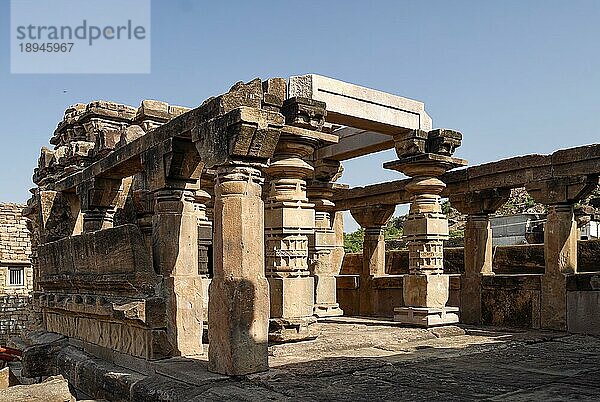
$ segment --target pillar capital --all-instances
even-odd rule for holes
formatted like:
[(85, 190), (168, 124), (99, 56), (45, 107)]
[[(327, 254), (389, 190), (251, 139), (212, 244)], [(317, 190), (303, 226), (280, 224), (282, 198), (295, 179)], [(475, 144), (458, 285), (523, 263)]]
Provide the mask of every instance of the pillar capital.
[(561, 204), (573, 204), (589, 195), (598, 185), (598, 176), (576, 176), (574, 177), (557, 178), (531, 183), (526, 185), (526, 189), (535, 201), (546, 205)]
[(204, 167), (204, 163), (201, 159), (196, 148), (192, 142), (181, 138), (174, 137), (168, 139), (148, 150), (142, 154), (142, 162), (146, 178), (147, 188), (151, 191), (169, 188), (178, 189), (185, 189), (193, 191), (199, 189), (199, 180)]
[(121, 190), (122, 179), (104, 178), (100, 178), (96, 177), (83, 182), (77, 186), (76, 191), (79, 197), (81, 210), (83, 213), (83, 232), (95, 231), (112, 227), (116, 204)]
[(479, 219), (487, 219), (487, 216), (496, 212), (508, 199), (510, 195), (510, 189), (506, 188), (498, 188), (494, 189), (491, 189), (454, 194), (448, 195), (452, 206), (460, 212), (474, 217), (472, 219), (476, 220), (478, 215), (482, 217)]
[(352, 209), (350, 211), (351, 214), (361, 227), (367, 229), (379, 230), (384, 226), (385, 226), (395, 211), (396, 205), (377, 205)]

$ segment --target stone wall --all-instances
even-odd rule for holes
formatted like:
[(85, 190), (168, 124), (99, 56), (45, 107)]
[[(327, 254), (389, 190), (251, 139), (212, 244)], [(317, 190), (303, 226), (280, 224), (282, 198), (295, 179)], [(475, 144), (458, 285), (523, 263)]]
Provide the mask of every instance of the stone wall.
[(22, 215), (24, 205), (9, 203), (0, 203), (0, 260), (5, 261), (15, 261), (28, 262), (31, 254), (31, 244), (25, 220)]
[[(30, 260), (31, 256), (31, 242), (25, 219), (22, 215), (23, 205), (11, 203), (1, 203), (0, 208), (0, 345), (5, 345), (11, 336), (19, 335), (28, 319), (30, 296), (33, 286), (33, 271)], [(22, 284), (10, 284), (10, 270), (17, 270), (22, 279)]]
[[(493, 268), (495, 276), (485, 277), (482, 283), (482, 322), (490, 325), (525, 328), (539, 328), (541, 295), (540, 281), (544, 271), (544, 245), (518, 245), (494, 247)], [(394, 306), (403, 306), (403, 278), (408, 272), (408, 250), (393, 250), (386, 252), (385, 270), (386, 276), (371, 279), (372, 283), (368, 284), (373, 290), (370, 295), (376, 316), (392, 317)], [(362, 260), (362, 253), (347, 253), (344, 258), (341, 273), (337, 280), (337, 298), (346, 315), (359, 315)], [(464, 256), (462, 247), (444, 248), (444, 272), (451, 275), (450, 282), (450, 294), (448, 305), (460, 307), (461, 275), (464, 271)], [(598, 256), (600, 252), (600, 240), (588, 240), (578, 242), (578, 273), (591, 273), (600, 271)], [(585, 289), (580, 293), (575, 293), (574, 287), (570, 292), (570, 312), (578, 311), (578, 317), (585, 316), (580, 311), (588, 312), (593, 310), (593, 302), (600, 292), (590, 293), (590, 289)], [(585, 321), (580, 319), (572, 327)]]
[(0, 297), (0, 345), (6, 345), (8, 340), (10, 337), (20, 335), (21, 331), (25, 326), (28, 320), (28, 308), (30, 301), (30, 297), (26, 295), (5, 295)]

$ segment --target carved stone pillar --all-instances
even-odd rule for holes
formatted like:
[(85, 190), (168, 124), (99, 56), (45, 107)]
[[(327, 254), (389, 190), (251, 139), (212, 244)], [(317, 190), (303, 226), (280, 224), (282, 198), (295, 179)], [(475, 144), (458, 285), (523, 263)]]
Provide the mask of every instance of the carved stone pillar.
[(154, 211), (154, 195), (151, 191), (144, 189), (134, 189), (132, 195), (137, 224), (142, 234), (150, 256), (152, 257), (153, 251), (153, 240), (152, 231), (153, 233), (152, 223)]
[(313, 167), (302, 159), (312, 153), (317, 142), (312, 139), (295, 136), (281, 135), (274, 159), (266, 170), (270, 181), (270, 187), (265, 204), (266, 273), (270, 286), (271, 306), (270, 339), (274, 341), (284, 341), (304, 339), (316, 336), (309, 331), (309, 325), (315, 322), (313, 315), (314, 299), (314, 280), (309, 271), (309, 236), (314, 235), (315, 215), (314, 205), (307, 200), (306, 179), (313, 171)]
[(327, 160), (321, 160), (316, 162), (314, 179), (309, 183), (308, 194), (310, 201), (315, 203), (315, 233), (309, 237), (310, 270), (315, 282), (315, 298), (314, 315), (318, 317), (341, 316), (343, 312), (337, 302), (337, 296), (336, 277), (339, 273), (341, 266), (334, 257), (334, 252), (336, 245), (336, 234), (333, 227), (334, 213), (334, 203), (330, 200), (333, 196), (333, 183), (341, 174), (343, 170), (339, 161)]
[(409, 256), (409, 275), (405, 276), (403, 285), (404, 307), (395, 308), (394, 320), (412, 325), (427, 326), (448, 324), (458, 322), (458, 308), (446, 306), (449, 295), (449, 276), (443, 273), (443, 241), (448, 238), (448, 230), (447, 217), (442, 213), (439, 195), (446, 186), (439, 178), (445, 171), (467, 164), (463, 160), (450, 157), (456, 147), (460, 145), (461, 134), (450, 130), (435, 130), (428, 133), (417, 130), (408, 135), (395, 136), (396, 150), (400, 160), (386, 163), (384, 167), (402, 172), (413, 179), (405, 188), (411, 195), (411, 204), (409, 214), (404, 226), (404, 235), (408, 242)]
[(268, 370), (269, 288), (264, 272), (265, 265), (263, 203), (261, 196), (263, 180), (259, 169), (248, 165), (236, 164), (218, 167), (215, 188), (214, 215), (214, 275), (209, 290), (209, 341), (209, 370), (227, 375), (241, 375)]
[(205, 278), (208, 278), (212, 272), (212, 223), (209, 219), (207, 212), (207, 208), (206, 204), (212, 199), (209, 193), (203, 190), (197, 190), (195, 194), (195, 207), (197, 216), (198, 230), (198, 273)]
[(510, 189), (495, 189), (495, 190), (458, 194), (451, 194), (450, 199), (452, 206), (462, 213), (467, 214), (467, 220), (464, 235), (464, 260), (465, 272), (461, 279), (460, 308), (460, 321), (467, 324), (479, 324), (481, 320), (481, 276), (493, 275), (492, 266), (492, 233), (490, 219), (490, 214), (494, 213), (508, 198), (510, 193)]
[(373, 303), (374, 296), (373, 281), (374, 277), (380, 277), (385, 275), (385, 253), (384, 228), (395, 210), (395, 205), (378, 205), (374, 206), (354, 209), (350, 211), (354, 218), (361, 226), (365, 230), (363, 244), (363, 263), (360, 275), (359, 302), (359, 311), (360, 315), (371, 316), (375, 314), (375, 309)]
[(578, 232), (574, 214), (573, 204), (584, 198), (594, 190), (598, 182), (598, 178), (578, 177), (572, 177), (533, 183), (526, 187), (530, 195), (538, 202), (548, 205), (547, 219), (544, 229), (544, 241), (545, 271), (541, 283), (541, 301), (540, 326), (545, 329), (562, 330), (567, 330), (567, 302), (566, 286), (567, 276), (577, 273), (577, 248)]
[(182, 188), (164, 188), (154, 192), (153, 239), (153, 252), (154, 266), (163, 277), (167, 301), (167, 335), (171, 343), (180, 355), (193, 355), (202, 353), (202, 303), (201, 282), (198, 273), (198, 242), (197, 219), (194, 207), (195, 199), (193, 190)]
[(90, 232), (113, 227), (113, 220), (115, 212), (115, 206), (122, 183), (121, 179), (94, 178), (80, 184), (77, 188), (77, 193), (80, 199), (81, 210), (83, 214), (83, 232)]
[(312, 176), (314, 168), (304, 160), (311, 156), (318, 146), (337, 141), (337, 136), (321, 132), (326, 112), (325, 103), (305, 98), (290, 98), (283, 102), (281, 111), (286, 123), (282, 130), (270, 164), (266, 171), (270, 184), (265, 204), (266, 271), (270, 286), (271, 298), (271, 315), (269, 339), (278, 342), (313, 338), (317, 336), (308, 327), (317, 320), (313, 317), (314, 300), (314, 278), (310, 276), (309, 263), (309, 238), (315, 234), (315, 205), (308, 200), (306, 179)]

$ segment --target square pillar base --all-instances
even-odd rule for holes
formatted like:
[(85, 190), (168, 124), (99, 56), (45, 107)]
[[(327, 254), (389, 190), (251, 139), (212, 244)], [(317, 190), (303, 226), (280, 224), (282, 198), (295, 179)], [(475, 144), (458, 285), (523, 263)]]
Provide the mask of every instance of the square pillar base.
[(333, 304), (319, 304), (315, 305), (314, 310), (314, 315), (319, 318), (328, 317), (343, 316), (344, 313), (342, 309), (340, 308), (338, 303)]
[(316, 339), (319, 334), (311, 327), (317, 320), (314, 316), (309, 317), (291, 318), (273, 318), (269, 320), (269, 342), (281, 343), (288, 342), (292, 342)]
[(394, 321), (409, 325), (424, 327), (428, 327), (444, 325), (455, 324), (459, 322), (459, 307), (453, 307), (431, 308), (425, 307), (396, 307), (394, 310)]

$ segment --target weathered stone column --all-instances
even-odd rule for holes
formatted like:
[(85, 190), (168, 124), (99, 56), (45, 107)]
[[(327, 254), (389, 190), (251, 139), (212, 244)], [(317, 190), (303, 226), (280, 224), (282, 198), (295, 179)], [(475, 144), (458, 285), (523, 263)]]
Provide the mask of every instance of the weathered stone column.
[(404, 234), (408, 242), (409, 256), (409, 275), (404, 276), (403, 293), (405, 306), (396, 308), (394, 319), (407, 324), (425, 326), (441, 325), (458, 322), (458, 308), (446, 306), (449, 295), (449, 276), (443, 273), (443, 242), (448, 236), (447, 217), (442, 213), (439, 195), (446, 186), (439, 178), (445, 171), (467, 164), (463, 160), (450, 157), (456, 147), (460, 145), (461, 133), (448, 130), (435, 130), (428, 133), (417, 129), (408, 135), (395, 136), (396, 150), (400, 160), (386, 163), (384, 167), (402, 172), (413, 179), (405, 188), (412, 196), (409, 214), (404, 226)]
[(464, 236), (464, 262), (465, 272), (461, 279), (460, 308), (460, 321), (467, 324), (479, 324), (481, 320), (481, 277), (493, 275), (492, 266), (492, 233), (490, 219), (490, 214), (494, 213), (508, 198), (510, 189), (494, 189), (496, 190), (474, 192), (459, 194), (451, 194), (450, 199), (452, 206), (462, 213), (467, 214)]
[(266, 273), (270, 284), (271, 306), (270, 339), (274, 341), (284, 341), (310, 338), (314, 336), (309, 330), (308, 326), (316, 321), (313, 316), (314, 298), (314, 279), (310, 275), (308, 260), (309, 253), (308, 246), (308, 237), (314, 234), (315, 217), (314, 204), (308, 202), (306, 190), (306, 177), (313, 172), (313, 167), (302, 159), (313, 153), (316, 142), (298, 137), (290, 137), (283, 135), (279, 141), (274, 160), (266, 170), (270, 181), (270, 188), (265, 205)]
[(315, 175), (308, 188), (308, 199), (315, 204), (315, 234), (309, 237), (310, 270), (315, 282), (315, 298), (314, 315), (318, 317), (337, 316), (344, 315), (337, 302), (337, 296), (336, 277), (339, 273), (341, 266), (334, 257), (334, 250), (336, 246), (336, 234), (333, 227), (334, 211), (335, 204), (330, 200), (333, 196), (333, 182), (342, 175), (343, 169), (339, 161), (329, 160), (320, 160), (315, 163)]
[(90, 232), (113, 227), (113, 220), (115, 212), (115, 206), (122, 181), (121, 179), (94, 178), (82, 183), (76, 188), (80, 199), (81, 210), (83, 214), (83, 232)]
[(152, 258), (153, 250), (153, 240), (152, 231), (153, 233), (152, 223), (154, 211), (154, 194), (148, 190), (142, 188), (133, 190), (132, 197), (136, 216), (137, 224), (143, 236), (149, 254)]
[(153, 257), (155, 266), (164, 277), (163, 282), (167, 296), (166, 304), (167, 318), (167, 335), (172, 345), (177, 349), (176, 354), (187, 355), (202, 354), (202, 303), (201, 282), (198, 273), (198, 237), (196, 212), (194, 208), (195, 199), (193, 190), (182, 188), (164, 188), (154, 192), (155, 202), (153, 220)]
[(214, 275), (209, 290), (209, 344), (209, 370), (227, 375), (242, 375), (267, 370), (268, 366), (269, 287), (264, 271), (264, 227), (263, 202), (261, 197), (263, 181), (261, 171), (254, 166), (239, 164), (231, 164), (218, 168), (215, 189), (214, 216)]
[(202, 354), (202, 337), (203, 307), (201, 281), (198, 272), (198, 236), (195, 192), (199, 189), (200, 176), (204, 166), (193, 143), (186, 139), (170, 138), (151, 148), (142, 155), (145, 176), (144, 187), (153, 193), (154, 203), (152, 221), (152, 254), (155, 271), (163, 276), (163, 292), (166, 300), (167, 336), (174, 350), (173, 355), (190, 355)]
[(212, 273), (212, 265), (209, 269), (209, 265), (212, 261), (212, 244), (213, 242), (212, 223), (208, 216), (206, 204), (211, 201), (211, 195), (207, 192), (201, 189), (196, 191), (195, 196), (195, 207), (197, 216), (198, 230), (198, 273), (205, 278), (208, 278), (210, 273)]
[(540, 182), (532, 183), (526, 187), (530, 195), (538, 202), (548, 205), (547, 219), (544, 229), (544, 241), (545, 271), (541, 283), (541, 299), (540, 326), (545, 329), (562, 330), (567, 330), (567, 301), (566, 286), (567, 276), (577, 273), (577, 249), (578, 231), (574, 215), (573, 204), (585, 197), (597, 186), (598, 178), (578, 177), (555, 179)]
[(385, 253), (384, 228), (395, 210), (396, 205), (378, 205), (354, 209), (350, 211), (353, 217), (364, 229), (362, 269), (360, 275), (359, 302), (359, 315), (370, 316), (374, 315), (375, 311), (373, 303), (374, 294), (373, 281), (374, 277), (380, 277), (385, 275)]

